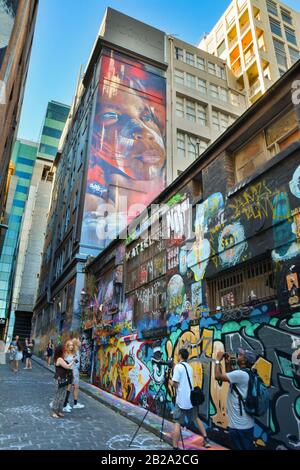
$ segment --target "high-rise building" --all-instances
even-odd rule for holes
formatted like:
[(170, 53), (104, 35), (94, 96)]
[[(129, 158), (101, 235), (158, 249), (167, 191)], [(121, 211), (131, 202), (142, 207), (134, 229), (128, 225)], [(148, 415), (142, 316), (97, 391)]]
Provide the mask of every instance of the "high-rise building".
[(83, 268), (88, 256), (94, 256), (104, 249), (137, 214), (157, 197), (159, 193), (196, 159), (206, 147), (220, 135), (247, 107), (243, 94), (238, 92), (234, 75), (228, 70), (224, 61), (181, 41), (168, 36), (163, 32), (114, 10), (108, 8), (83, 77), (77, 88), (71, 113), (61, 143), (61, 148), (54, 162), (56, 174), (48, 222), (35, 316), (44, 318), (39, 324), (46, 328), (50, 318), (54, 319), (58, 332), (79, 328), (80, 295), (83, 285)]
[[(36, 295), (48, 213), (53, 181), (52, 165), (53, 161), (53, 154), (57, 152), (59, 140), (70, 109), (67, 105), (51, 101), (48, 105), (42, 129), (40, 144), (33, 143), (18, 139), (15, 144), (12, 161), (15, 166), (15, 172), (11, 179), (7, 209), (9, 215), (8, 230), (5, 236), (3, 250), (0, 260), (0, 278), (3, 277), (4, 282), (0, 291), (0, 316), (2, 323), (6, 323), (7, 340), (10, 340), (15, 328), (21, 338), (30, 333), (31, 318)], [(46, 139), (52, 132), (51, 140), (46, 144)], [(45, 149), (43, 145), (48, 145)]]
[(283, 3), (273, 0), (233, 0), (225, 12), (210, 33), (205, 36), (198, 47), (226, 61), (229, 68), (233, 71), (241, 90), (245, 90), (250, 104), (254, 102), (300, 58), (300, 14)]
[(22, 140), (18, 140), (15, 144), (12, 159), (15, 169), (14, 173), (10, 179), (10, 184), (7, 201), (8, 228), (5, 234), (0, 260), (0, 338), (4, 337), (4, 333), (10, 304), (14, 274), (21, 225), (26, 203), (28, 196), (31, 179), (35, 163), (38, 145), (35, 143)]
[(6, 183), (10, 161), (17, 130), (27, 74), (37, 13), (38, 0), (0, 0), (0, 224), (7, 224), (7, 217), (5, 213), (5, 201), (7, 196), (6, 187)]

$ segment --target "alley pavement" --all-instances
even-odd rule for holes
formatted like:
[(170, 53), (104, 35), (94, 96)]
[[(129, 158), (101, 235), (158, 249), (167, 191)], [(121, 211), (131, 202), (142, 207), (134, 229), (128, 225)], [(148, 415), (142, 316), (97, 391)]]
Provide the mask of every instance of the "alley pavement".
[[(22, 369), (23, 364), (18, 374), (11, 372), (8, 365), (0, 365), (0, 450), (127, 450), (130, 441), (137, 428), (135, 423), (84, 393), (79, 393), (79, 402), (85, 405), (84, 409), (74, 410), (70, 413), (65, 413), (65, 417), (59, 420), (53, 419), (50, 414), (49, 404), (52, 399), (54, 389), (53, 374), (38, 364), (34, 362), (32, 371)], [(172, 449), (167, 443), (161, 442), (157, 436), (141, 428), (130, 449), (142, 449), (147, 450)]]

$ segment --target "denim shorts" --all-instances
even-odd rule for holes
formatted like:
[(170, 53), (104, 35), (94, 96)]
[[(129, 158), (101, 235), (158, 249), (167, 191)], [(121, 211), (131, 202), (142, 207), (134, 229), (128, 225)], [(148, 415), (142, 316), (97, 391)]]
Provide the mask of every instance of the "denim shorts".
[(194, 407), (190, 409), (181, 409), (176, 403), (175, 408), (173, 414), (173, 418), (175, 422), (180, 424), (183, 426), (188, 423), (191, 422), (195, 422), (198, 416), (198, 407)]

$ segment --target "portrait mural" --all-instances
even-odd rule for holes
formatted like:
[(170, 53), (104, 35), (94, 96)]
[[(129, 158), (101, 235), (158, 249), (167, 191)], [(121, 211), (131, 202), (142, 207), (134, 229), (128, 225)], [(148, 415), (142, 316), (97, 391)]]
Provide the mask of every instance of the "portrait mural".
[(98, 93), (92, 132), (92, 138), (89, 161), (82, 237), (83, 243), (96, 246), (102, 250), (125, 226), (130, 223), (141, 210), (142, 205), (146, 206), (165, 188), (165, 171), (166, 149), (165, 139), (166, 125), (165, 109), (166, 91), (165, 79), (160, 70), (107, 49), (102, 52)]

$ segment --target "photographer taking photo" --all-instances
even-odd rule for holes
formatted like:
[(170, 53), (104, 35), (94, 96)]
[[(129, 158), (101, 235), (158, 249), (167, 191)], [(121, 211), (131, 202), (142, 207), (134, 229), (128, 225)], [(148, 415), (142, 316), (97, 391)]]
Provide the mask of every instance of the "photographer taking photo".
[[(221, 362), (224, 358), (226, 363), (226, 370), (230, 370), (229, 355), (220, 351), (216, 354), (215, 369), (215, 379), (220, 382), (230, 382), (230, 387), (227, 398), (228, 428), (229, 434), (234, 450), (254, 450), (254, 417), (247, 413), (244, 407), (241, 403), (241, 399), (245, 400), (248, 392), (249, 376), (248, 370), (250, 370), (256, 361), (256, 357), (253, 352), (239, 348), (237, 352), (237, 364), (240, 369), (230, 371), (226, 373), (222, 371)], [(243, 406), (243, 410), (240, 409)]]
[(193, 374), (193, 369), (187, 362), (190, 353), (185, 349), (179, 349), (179, 363), (174, 367), (172, 380), (171, 383), (176, 390), (176, 402), (175, 409), (173, 413), (173, 417), (175, 422), (173, 436), (173, 449), (177, 450), (180, 437), (181, 427), (186, 425), (185, 420), (192, 422), (199, 428), (200, 432), (204, 439), (204, 447), (208, 448), (212, 446), (209, 441), (203, 424), (198, 416), (198, 407), (192, 405), (191, 398), (191, 391), (194, 387)]

